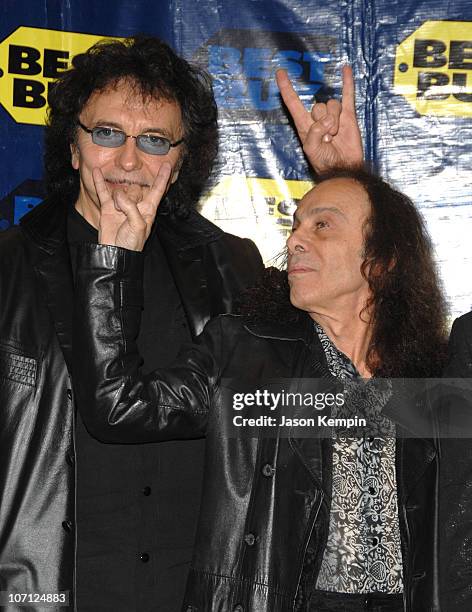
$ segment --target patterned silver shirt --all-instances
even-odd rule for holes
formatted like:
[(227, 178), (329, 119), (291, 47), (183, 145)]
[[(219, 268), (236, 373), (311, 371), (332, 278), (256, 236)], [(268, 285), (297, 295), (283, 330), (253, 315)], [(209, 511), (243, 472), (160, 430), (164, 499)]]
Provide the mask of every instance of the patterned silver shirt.
[[(332, 495), (328, 537), (316, 586), (320, 590), (348, 593), (403, 593), (402, 562), (398, 514), (395, 463), (395, 427), (386, 418), (381, 425), (386, 437), (352, 438), (333, 432), (333, 466)], [(360, 379), (360, 375), (351, 361), (335, 347), (319, 325), (314, 325), (323, 347), (331, 374), (341, 380)], [(389, 397), (384, 394), (375, 396), (370, 406), (364, 406), (364, 414), (375, 413), (377, 417)]]

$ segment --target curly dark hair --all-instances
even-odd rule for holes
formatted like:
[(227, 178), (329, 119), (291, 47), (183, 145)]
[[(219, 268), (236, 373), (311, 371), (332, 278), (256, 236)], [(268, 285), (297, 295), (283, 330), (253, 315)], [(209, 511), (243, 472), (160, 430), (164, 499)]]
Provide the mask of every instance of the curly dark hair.
[[(371, 321), (372, 333), (367, 355), (367, 365), (372, 374), (379, 377), (440, 377), (446, 356), (447, 336), (447, 309), (433, 257), (432, 245), (423, 221), (411, 200), (365, 168), (354, 168), (335, 168), (317, 177), (317, 183), (343, 178), (356, 181), (367, 192), (371, 205), (371, 214), (364, 229), (364, 257), (361, 270), (369, 285), (371, 296), (362, 316), (369, 310), (372, 314)], [(268, 268), (260, 285), (247, 291), (240, 301), (239, 312), (254, 321), (295, 323), (307, 315), (290, 304), (287, 273), (274, 268)]]
[(158, 208), (160, 213), (166, 210), (176, 217), (185, 217), (191, 208), (195, 206), (210, 174), (218, 149), (217, 110), (209, 75), (176, 55), (168, 45), (154, 37), (138, 35), (122, 41), (100, 41), (84, 53), (75, 56), (72, 61), (72, 68), (62, 73), (51, 89), (49, 95), (49, 113), (45, 136), (45, 181), (48, 195), (75, 201), (79, 193), (79, 174), (71, 165), (70, 144), (75, 142), (78, 117), (92, 94), (114, 86), (121, 80), (127, 81), (145, 98), (149, 97), (178, 103), (181, 109), (185, 142), (183, 160), (178, 180), (170, 187), (165, 204)]

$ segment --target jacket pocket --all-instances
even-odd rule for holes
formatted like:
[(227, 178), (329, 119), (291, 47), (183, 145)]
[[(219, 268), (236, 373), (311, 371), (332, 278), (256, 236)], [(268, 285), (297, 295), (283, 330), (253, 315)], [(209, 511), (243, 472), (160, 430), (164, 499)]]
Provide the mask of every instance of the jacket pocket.
[(5, 380), (15, 382), (35, 388), (37, 375), (37, 361), (35, 358), (23, 355), (17, 352), (12, 352), (0, 347), (0, 380)]

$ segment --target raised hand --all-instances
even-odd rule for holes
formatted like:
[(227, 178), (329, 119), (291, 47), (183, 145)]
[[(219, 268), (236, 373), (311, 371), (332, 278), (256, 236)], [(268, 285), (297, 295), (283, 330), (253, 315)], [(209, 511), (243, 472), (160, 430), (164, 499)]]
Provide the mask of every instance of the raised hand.
[(315, 103), (310, 111), (306, 110), (298, 95), (295, 91), (285, 70), (279, 69), (276, 73), (276, 80), (282, 98), (293, 120), (304, 151), (311, 165), (316, 172), (321, 172), (335, 166), (353, 166), (361, 164), (363, 160), (363, 152), (362, 141), (355, 110), (355, 94), (352, 70), (350, 66), (344, 66), (342, 73), (343, 79), (342, 102), (331, 98), (327, 103)]
[(122, 247), (130, 250), (141, 251), (149, 235), (161, 200), (166, 192), (171, 173), (171, 165), (166, 162), (161, 165), (150, 189), (143, 198), (139, 199), (142, 195), (142, 188), (136, 185), (130, 185), (127, 190), (117, 189), (111, 193), (99, 168), (93, 169), (93, 178), (96, 190), (100, 203), (99, 243)]

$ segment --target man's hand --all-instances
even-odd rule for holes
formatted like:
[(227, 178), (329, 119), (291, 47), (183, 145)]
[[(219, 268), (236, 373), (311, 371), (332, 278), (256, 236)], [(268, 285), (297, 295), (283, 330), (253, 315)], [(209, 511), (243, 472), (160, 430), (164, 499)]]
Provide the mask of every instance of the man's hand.
[(293, 120), (304, 151), (311, 165), (316, 172), (321, 172), (335, 166), (353, 166), (361, 164), (363, 160), (363, 151), (361, 135), (357, 121), (355, 107), (355, 96), (353, 74), (350, 66), (343, 66), (343, 78), (342, 102), (331, 98), (327, 103), (315, 103), (310, 112), (306, 110), (302, 102), (294, 89), (286, 71), (281, 69), (276, 72), (277, 84), (282, 98)]
[(145, 243), (150, 233), (160, 201), (166, 192), (171, 173), (171, 165), (166, 162), (161, 165), (152, 185), (145, 197), (138, 201), (142, 194), (142, 187), (131, 185), (126, 190), (116, 189), (111, 193), (99, 168), (93, 169), (93, 178), (97, 194), (100, 202), (99, 243), (117, 246), (136, 251), (142, 251)]

